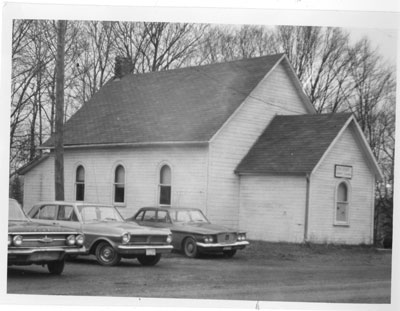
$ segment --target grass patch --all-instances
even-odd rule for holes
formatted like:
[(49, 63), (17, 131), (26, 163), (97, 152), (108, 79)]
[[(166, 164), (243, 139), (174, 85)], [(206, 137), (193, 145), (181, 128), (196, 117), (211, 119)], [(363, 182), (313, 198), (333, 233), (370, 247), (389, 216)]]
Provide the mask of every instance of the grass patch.
[(301, 243), (267, 242), (262, 241), (250, 241), (250, 244), (244, 251), (249, 258), (262, 258), (276, 260), (293, 260), (291, 261), (306, 259), (325, 257), (335, 260), (343, 260), (358, 257), (364, 258), (366, 260), (382, 256), (382, 252), (379, 252), (373, 245), (349, 245), (327, 244)]

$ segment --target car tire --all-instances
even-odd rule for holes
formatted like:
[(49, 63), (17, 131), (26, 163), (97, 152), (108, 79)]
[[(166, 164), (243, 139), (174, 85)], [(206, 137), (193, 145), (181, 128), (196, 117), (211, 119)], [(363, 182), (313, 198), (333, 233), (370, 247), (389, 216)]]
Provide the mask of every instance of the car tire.
[(157, 254), (154, 256), (148, 256), (144, 255), (137, 257), (138, 261), (144, 266), (153, 266), (157, 264), (160, 260), (161, 258), (161, 254)]
[(48, 270), (50, 274), (59, 275), (61, 275), (64, 269), (65, 263), (64, 259), (59, 261), (49, 262), (47, 265)]
[(227, 258), (231, 258), (235, 255), (237, 250), (235, 249), (231, 249), (233, 250), (229, 250), (223, 251), (224, 256)]
[(190, 258), (196, 258), (200, 255), (199, 254), (198, 248), (196, 242), (193, 238), (189, 237), (185, 239), (183, 245), (183, 250), (185, 255)]
[(107, 242), (101, 242), (97, 245), (95, 253), (98, 263), (104, 266), (113, 266), (117, 265), (120, 261), (121, 257), (113, 247)]

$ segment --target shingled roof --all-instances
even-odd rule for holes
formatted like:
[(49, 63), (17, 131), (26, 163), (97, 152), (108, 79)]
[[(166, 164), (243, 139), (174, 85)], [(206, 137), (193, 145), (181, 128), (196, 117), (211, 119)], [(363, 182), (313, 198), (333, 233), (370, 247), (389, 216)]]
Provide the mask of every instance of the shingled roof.
[[(165, 142), (208, 142), (257, 85), (276, 64), (286, 57), (282, 54), (268, 56), (216, 64), (143, 74), (127, 75), (120, 79), (111, 80), (104, 86), (66, 122), (64, 129), (64, 146), (134, 144), (138, 143)], [(50, 147), (54, 145), (52, 137), (42, 147)]]
[(243, 159), (236, 169), (236, 173), (241, 174), (282, 173), (295, 174), (311, 173), (314, 168), (351, 116), (351, 114), (343, 113), (339, 114), (276, 116), (265, 130), (258, 140)]

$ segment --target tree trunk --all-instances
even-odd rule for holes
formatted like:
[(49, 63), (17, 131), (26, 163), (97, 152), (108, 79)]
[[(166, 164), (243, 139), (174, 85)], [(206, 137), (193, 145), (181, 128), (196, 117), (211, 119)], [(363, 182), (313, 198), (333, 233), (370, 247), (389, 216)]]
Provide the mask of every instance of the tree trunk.
[(64, 159), (63, 136), (64, 110), (64, 66), (65, 44), (66, 21), (60, 19), (57, 23), (57, 46), (56, 75), (56, 109), (55, 132), (55, 200), (64, 200)]

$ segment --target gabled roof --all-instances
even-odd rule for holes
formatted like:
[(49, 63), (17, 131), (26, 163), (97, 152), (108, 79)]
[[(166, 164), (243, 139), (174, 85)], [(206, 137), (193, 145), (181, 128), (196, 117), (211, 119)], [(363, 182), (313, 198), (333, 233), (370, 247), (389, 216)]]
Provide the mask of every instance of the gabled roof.
[[(313, 172), (334, 142), (343, 130), (353, 121), (357, 124), (352, 114), (342, 113), (336, 114), (283, 116), (276, 116), (235, 170), (239, 174), (305, 174)], [(373, 157), (362, 133), (358, 133), (363, 148), (372, 163), (372, 167), (376, 175), (380, 178), (381, 174), (379, 167)], [(359, 127), (356, 132), (360, 132)]]
[[(172, 70), (125, 76), (121, 79), (115, 79), (110, 81), (104, 86), (67, 121), (64, 128), (64, 146), (122, 145), (127, 144), (208, 142), (222, 126), (264, 77), (279, 63), (284, 60), (289, 67), (287, 59), (282, 53), (268, 56), (229, 62)], [(42, 147), (46, 148), (54, 146), (52, 137)], [(289, 69), (289, 74), (295, 82), (297, 78)]]
[(47, 153), (41, 154), (43, 155), (38, 156), (17, 170), (17, 173), (20, 175), (24, 175), (38, 165), (44, 161), (51, 156)]

